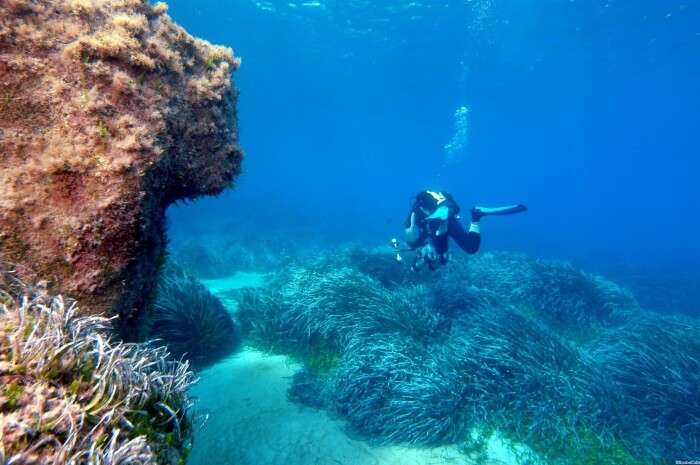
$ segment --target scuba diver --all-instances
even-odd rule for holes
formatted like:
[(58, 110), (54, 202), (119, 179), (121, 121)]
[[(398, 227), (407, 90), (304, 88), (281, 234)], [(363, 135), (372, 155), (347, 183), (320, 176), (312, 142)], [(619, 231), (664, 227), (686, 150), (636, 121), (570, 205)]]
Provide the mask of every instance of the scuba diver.
[(391, 241), (396, 253), (396, 261), (402, 261), (401, 251), (418, 251), (410, 268), (414, 271), (418, 271), (427, 265), (429, 269), (433, 271), (449, 261), (448, 246), (448, 239), (452, 238), (467, 254), (475, 254), (479, 249), (481, 240), (480, 231), (480, 221), (483, 216), (490, 215), (505, 215), (523, 212), (527, 211), (527, 206), (520, 204), (511, 206), (490, 208), (477, 206), (471, 209), (471, 223), (467, 231), (460, 222), (460, 208), (452, 195), (446, 192), (438, 192), (427, 190), (417, 194), (405, 223), (406, 241), (408, 245), (408, 249), (400, 249), (399, 241), (395, 238)]

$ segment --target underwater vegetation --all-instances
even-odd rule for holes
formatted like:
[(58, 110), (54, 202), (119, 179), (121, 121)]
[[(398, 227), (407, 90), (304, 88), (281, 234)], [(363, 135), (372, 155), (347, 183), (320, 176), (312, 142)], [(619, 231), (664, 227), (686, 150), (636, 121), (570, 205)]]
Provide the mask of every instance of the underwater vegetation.
[(524, 443), (546, 458), (567, 463), (663, 463), (673, 457), (693, 457), (700, 440), (700, 366), (699, 322), (663, 316), (641, 309), (627, 289), (565, 263), (539, 260), (516, 254), (486, 254), (454, 262), (437, 273), (406, 274), (390, 254), (343, 250), (279, 271), (266, 288), (247, 291), (242, 297), (237, 315), (247, 340), (260, 348), (294, 356), (306, 365), (294, 378), (288, 397), (302, 404), (326, 409), (345, 419), (349, 428), (374, 442), (428, 446), (467, 442), (473, 427), (500, 431), (512, 440)]
[(608, 331), (586, 346), (589, 356), (589, 363), (595, 363), (595, 374), (600, 382), (592, 384), (592, 390), (603, 400), (604, 412), (608, 412), (613, 417), (623, 417), (627, 420), (619, 425), (625, 436), (636, 437), (637, 441), (646, 444), (650, 454), (655, 454), (659, 461), (676, 456), (696, 456), (700, 448), (700, 335), (700, 323), (695, 319), (676, 317), (662, 317), (648, 313), (634, 319), (616, 331)]
[(37, 464), (176, 464), (185, 462), (191, 443), (191, 420), (186, 412), (191, 404), (186, 392), (195, 380), (188, 364), (172, 360), (165, 349), (143, 344), (127, 344), (113, 341), (110, 336), (113, 330), (108, 320), (98, 316), (80, 316), (76, 302), (24, 287), (11, 277), (3, 276), (0, 309), (0, 463)]
[(193, 37), (170, 19), (165, 3), (150, 4), (148, 0), (6, 0), (0, 10), (0, 145), (3, 167), (0, 174), (0, 252), (26, 282), (48, 281), (59, 293), (80, 299), (84, 311), (123, 316), (117, 321), (124, 336), (133, 338), (141, 315), (156, 284), (158, 268), (165, 250), (164, 211), (173, 201), (218, 193), (230, 186), (240, 170), (243, 153), (238, 144), (236, 112), (237, 92), (230, 78), (241, 62), (229, 48), (215, 46)]
[(161, 277), (157, 290), (157, 295), (153, 308), (146, 318), (146, 331), (148, 340), (159, 340), (166, 344), (170, 353), (177, 359), (185, 358), (196, 368), (201, 368), (214, 362), (229, 354), (239, 342), (239, 333), (230, 315), (218, 298), (196, 279), (177, 267), (168, 264)]
[(448, 278), (441, 281), (440, 286), (457, 286), (465, 280), (475, 287), (491, 292), (503, 302), (517, 306), (520, 311), (528, 313), (539, 322), (547, 325), (554, 331), (576, 340), (591, 339), (603, 329), (620, 325), (639, 313), (639, 304), (629, 291), (602, 277), (580, 270), (565, 262), (533, 259), (522, 255), (495, 253), (478, 255), (471, 262), (472, 266), (450, 268)]

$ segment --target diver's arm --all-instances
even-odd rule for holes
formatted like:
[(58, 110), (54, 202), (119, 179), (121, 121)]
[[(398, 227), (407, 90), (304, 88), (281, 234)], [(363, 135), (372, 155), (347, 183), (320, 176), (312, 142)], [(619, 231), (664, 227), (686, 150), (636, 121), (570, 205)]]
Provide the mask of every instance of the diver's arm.
[(457, 217), (451, 217), (449, 221), (449, 225), (448, 229), (450, 237), (468, 254), (475, 254), (479, 249), (481, 240), (479, 218), (474, 218), (467, 232), (464, 228)]
[(411, 212), (411, 213), (406, 223), (405, 235), (407, 244), (412, 248), (416, 247), (419, 241), (421, 235), (419, 226), (416, 223), (415, 216), (415, 212)]

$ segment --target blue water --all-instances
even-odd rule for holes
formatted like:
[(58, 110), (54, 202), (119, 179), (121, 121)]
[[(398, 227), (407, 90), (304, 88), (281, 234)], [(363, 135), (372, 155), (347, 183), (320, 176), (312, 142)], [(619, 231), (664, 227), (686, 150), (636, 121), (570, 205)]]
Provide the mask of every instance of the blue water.
[[(244, 63), (234, 79), (241, 93), (239, 102), (240, 138), (247, 155), (237, 188), (218, 197), (171, 209), (171, 237), (189, 236), (203, 229), (277, 231), (289, 236), (335, 241), (359, 240), (380, 243), (399, 232), (412, 194), (426, 187), (449, 190), (462, 205), (524, 202), (532, 209), (527, 215), (484, 223), (484, 248), (524, 251), (533, 255), (564, 258), (601, 271), (671, 276), (688, 283), (698, 276), (700, 209), (698, 179), (700, 93), (700, 4), (691, 0), (592, 1), (341, 1), (307, 2), (228, 0), (170, 1), (170, 15), (195, 35), (233, 47)], [(469, 109), (468, 138), (460, 157), (448, 164), (445, 146), (455, 134), (454, 112), (463, 105)]]

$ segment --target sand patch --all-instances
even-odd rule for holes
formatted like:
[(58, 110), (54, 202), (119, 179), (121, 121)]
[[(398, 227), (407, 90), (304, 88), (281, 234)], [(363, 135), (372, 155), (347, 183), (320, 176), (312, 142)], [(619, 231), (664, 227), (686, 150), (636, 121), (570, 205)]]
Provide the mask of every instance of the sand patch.
[(200, 399), (196, 410), (210, 414), (205, 430), (198, 433), (188, 464), (195, 465), (420, 465), (469, 464), (454, 446), (429, 449), (415, 449), (395, 446), (374, 447), (346, 435), (342, 421), (332, 418), (325, 412), (293, 404), (287, 400), (286, 393), (292, 376), (300, 366), (284, 356), (270, 356), (249, 348), (202, 372), (200, 381), (191, 392)]
[(252, 272), (237, 272), (236, 274), (222, 278), (212, 279), (203, 279), (199, 281), (208, 288), (211, 293), (218, 297), (229, 311), (235, 312), (237, 305), (237, 295), (240, 290), (247, 288), (252, 288), (261, 287), (265, 284), (266, 276), (264, 273)]

